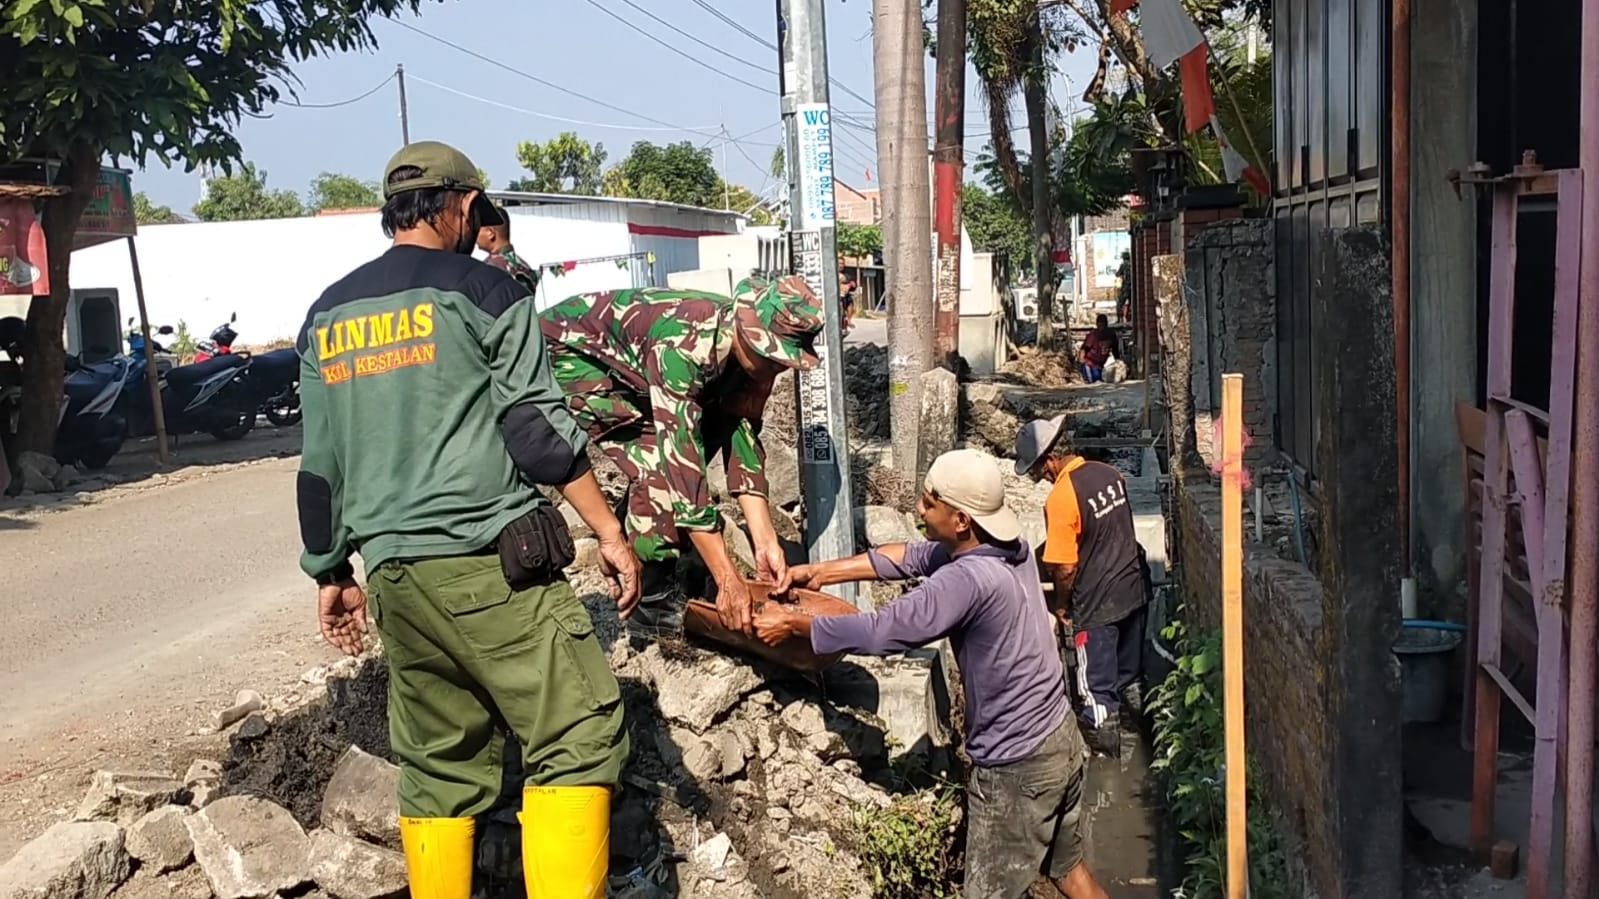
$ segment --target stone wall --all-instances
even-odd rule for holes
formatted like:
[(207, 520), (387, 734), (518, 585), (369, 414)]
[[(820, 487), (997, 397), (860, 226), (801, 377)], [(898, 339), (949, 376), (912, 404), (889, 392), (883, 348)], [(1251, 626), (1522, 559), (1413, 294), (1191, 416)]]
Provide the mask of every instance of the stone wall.
[(1207, 465), (1214, 465), (1218, 457), (1216, 422), (1220, 415), (1221, 375), (1234, 372), (1244, 374), (1245, 461), (1252, 474), (1258, 474), (1272, 456), (1276, 409), (1275, 368), (1275, 283), (1272, 221), (1257, 219), (1215, 222), (1202, 229), (1189, 229), (1185, 250), (1183, 292), (1187, 312), (1190, 353), (1190, 387), (1196, 450)]

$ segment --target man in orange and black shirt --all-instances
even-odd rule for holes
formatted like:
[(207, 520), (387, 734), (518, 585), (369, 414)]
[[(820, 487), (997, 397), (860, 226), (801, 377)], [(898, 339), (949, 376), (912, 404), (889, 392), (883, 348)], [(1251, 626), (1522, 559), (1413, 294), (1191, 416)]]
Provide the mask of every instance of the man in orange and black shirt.
[(1055, 484), (1045, 504), (1046, 541), (1041, 557), (1047, 579), (1053, 584), (1052, 608), (1077, 650), (1073, 689), (1080, 701), (1079, 711), (1088, 743), (1097, 751), (1116, 756), (1120, 749), (1120, 710), (1124, 694), (1133, 692), (1141, 672), (1142, 644), (1148, 594), (1142, 550), (1137, 540), (1123, 476), (1114, 466), (1082, 458), (1067, 446), (1064, 417), (1030, 422), (1018, 437), (1016, 471)]

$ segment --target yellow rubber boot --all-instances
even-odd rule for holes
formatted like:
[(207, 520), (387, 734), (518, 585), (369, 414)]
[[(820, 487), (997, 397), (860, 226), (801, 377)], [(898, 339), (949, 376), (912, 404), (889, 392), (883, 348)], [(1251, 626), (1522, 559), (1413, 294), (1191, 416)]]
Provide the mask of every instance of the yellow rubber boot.
[(474, 839), (475, 823), (473, 818), (419, 818), (401, 817), (400, 822), (401, 835), (407, 866), (411, 899), (470, 899), (474, 861)]
[(524, 790), (524, 810), (518, 817), (522, 827), (523, 866), (528, 899), (604, 899), (609, 859), (610, 789), (603, 787), (529, 787)]

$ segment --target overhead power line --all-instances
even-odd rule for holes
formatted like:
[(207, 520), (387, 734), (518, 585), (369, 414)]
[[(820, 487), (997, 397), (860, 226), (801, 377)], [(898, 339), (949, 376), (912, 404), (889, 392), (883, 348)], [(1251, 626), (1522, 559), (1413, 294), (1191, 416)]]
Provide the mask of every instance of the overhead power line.
[[(727, 25), (774, 53), (781, 53), (780, 48), (772, 41), (761, 36), (717, 9), (706, 0), (693, 0), (694, 3)], [(870, 109), (876, 109), (873, 101), (861, 95), (839, 80), (830, 76), (828, 81), (842, 92), (865, 104)]]
[(298, 108), (311, 109), (330, 109), (350, 105), (361, 101), (373, 95), (393, 81), (397, 75), (392, 73), (387, 77), (370, 89), (355, 97), (346, 100), (330, 103), (304, 103), (293, 100), (279, 100), (279, 104)]
[(389, 19), (396, 25), (431, 40), (449, 47), (481, 61), (551, 89), (616, 112), (654, 124), (714, 138), (717, 132), (688, 128), (604, 101), (519, 69), (449, 40), (438, 36), (403, 21)]
[(620, 0), (625, 4), (666, 28), (723, 57), (768, 75), (776, 73), (774, 69), (733, 54), (680, 28), (641, 6), (632, 0)]
[(675, 46), (603, 5), (596, 0), (586, 0), (589, 4), (619, 22), (647, 38), (695, 64), (727, 79), (761, 92), (769, 94), (776, 92), (776, 85), (762, 86), (722, 70)]
[(697, 126), (646, 126), (590, 121), (551, 114), (528, 109), (477, 95), (426, 79), (408, 71), (411, 80), (451, 94), (485, 104), (535, 117), (586, 127), (643, 132), (696, 132), (717, 127), (713, 125)]

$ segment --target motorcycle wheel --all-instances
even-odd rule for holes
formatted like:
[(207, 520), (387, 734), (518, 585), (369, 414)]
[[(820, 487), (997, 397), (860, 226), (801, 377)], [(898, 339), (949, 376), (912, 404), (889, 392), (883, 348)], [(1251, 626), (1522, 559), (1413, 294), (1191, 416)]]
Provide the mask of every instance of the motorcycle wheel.
[(121, 449), (121, 441), (101, 440), (92, 444), (79, 455), (78, 462), (83, 468), (90, 470), (99, 470), (105, 468)]
[(264, 414), (268, 421), (276, 427), (290, 427), (299, 423), (302, 419), (302, 413), (299, 405), (275, 404), (264, 409)]
[(217, 428), (211, 431), (212, 436), (221, 441), (232, 441), (241, 439), (249, 433), (254, 428), (256, 421), (256, 414), (254, 409), (240, 414), (238, 420), (233, 424)]

